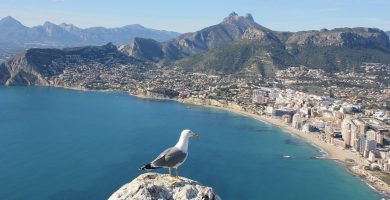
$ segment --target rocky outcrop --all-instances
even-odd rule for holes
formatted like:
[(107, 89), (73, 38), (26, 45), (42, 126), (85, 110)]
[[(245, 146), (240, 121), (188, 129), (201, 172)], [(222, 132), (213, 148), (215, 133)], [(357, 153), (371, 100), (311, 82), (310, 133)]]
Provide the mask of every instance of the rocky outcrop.
[(0, 84), (9, 85), (48, 85), (48, 82), (44, 78), (37, 68), (29, 63), (28, 59), (25, 54), (17, 56), (5, 63), (0, 66)]
[(379, 48), (389, 48), (389, 39), (385, 32), (378, 29), (372, 28), (338, 28), (330, 30), (324, 29), (317, 31), (305, 31), (297, 32), (291, 35), (286, 42), (287, 47), (295, 45), (301, 46), (310, 45), (319, 47), (330, 46), (337, 46), (356, 47)]
[(164, 53), (162, 50), (162, 46), (158, 41), (151, 39), (140, 38), (136, 37), (132, 43), (128, 46), (122, 46), (118, 49), (126, 54), (134, 56), (138, 58), (157, 62), (158, 61), (164, 58)]
[(109, 200), (153, 200), (157, 199), (162, 200), (220, 200), (220, 198), (211, 187), (204, 186), (197, 182), (190, 179), (185, 178), (181, 177), (178, 179), (171, 177), (167, 174), (146, 173), (139, 176), (135, 179), (129, 183), (123, 186), (109, 197)]
[(258, 42), (262, 41), (263, 45), (269, 44), (268, 45), (273, 43), (276, 44), (280, 44), (281, 42), (277, 36), (275, 35), (270, 31), (266, 31), (255, 28), (249, 28), (243, 33), (242, 38), (242, 39), (249, 40), (255, 40)]

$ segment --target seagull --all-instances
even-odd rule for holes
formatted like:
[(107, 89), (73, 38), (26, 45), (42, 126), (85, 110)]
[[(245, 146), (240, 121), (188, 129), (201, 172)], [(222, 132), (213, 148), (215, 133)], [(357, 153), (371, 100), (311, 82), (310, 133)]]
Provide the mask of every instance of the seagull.
[(180, 178), (179, 177), (178, 167), (184, 163), (188, 155), (188, 148), (189, 138), (198, 138), (201, 136), (198, 134), (194, 134), (191, 130), (187, 129), (182, 131), (179, 139), (176, 145), (167, 149), (161, 153), (158, 157), (148, 164), (147, 164), (140, 168), (140, 170), (149, 170), (161, 168), (168, 168), (169, 170), (169, 175), (173, 177), (172, 170), (172, 168), (174, 168), (176, 172), (176, 178)]

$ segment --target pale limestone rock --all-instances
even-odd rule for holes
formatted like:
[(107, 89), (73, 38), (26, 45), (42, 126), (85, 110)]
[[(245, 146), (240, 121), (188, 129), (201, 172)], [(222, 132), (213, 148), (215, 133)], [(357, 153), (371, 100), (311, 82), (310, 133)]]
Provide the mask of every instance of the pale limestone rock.
[(131, 182), (124, 185), (118, 190), (109, 197), (109, 200), (177, 200), (221, 200), (211, 187), (204, 186), (197, 182), (190, 179), (185, 178), (181, 177), (178, 179), (171, 177), (167, 174), (150, 173), (146, 173), (139, 176)]

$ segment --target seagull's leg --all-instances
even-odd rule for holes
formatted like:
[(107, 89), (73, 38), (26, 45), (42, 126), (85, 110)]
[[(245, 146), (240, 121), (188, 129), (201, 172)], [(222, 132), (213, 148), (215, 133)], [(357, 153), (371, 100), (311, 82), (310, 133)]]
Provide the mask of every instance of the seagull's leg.
[(178, 168), (179, 167), (175, 168), (176, 174), (176, 178), (179, 178), (179, 173)]
[(172, 176), (173, 176), (172, 173), (172, 168), (169, 168), (169, 175)]

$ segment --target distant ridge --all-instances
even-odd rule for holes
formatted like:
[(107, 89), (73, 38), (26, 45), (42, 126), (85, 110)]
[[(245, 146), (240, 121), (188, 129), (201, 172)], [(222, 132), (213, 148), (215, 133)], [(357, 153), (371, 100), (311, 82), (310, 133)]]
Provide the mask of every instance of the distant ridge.
[(8, 16), (0, 20), (0, 59), (8, 57), (28, 48), (56, 48), (80, 46), (93, 45), (102, 45), (111, 42), (116, 45), (127, 44), (137, 37), (151, 38), (158, 41), (165, 41), (177, 37), (179, 33), (170, 31), (158, 30), (147, 28), (139, 24), (129, 25), (117, 28), (113, 28), (95, 27), (83, 29), (71, 24), (64, 23), (57, 25), (50, 22), (45, 22), (43, 25), (31, 27), (27, 27), (12, 17)]

